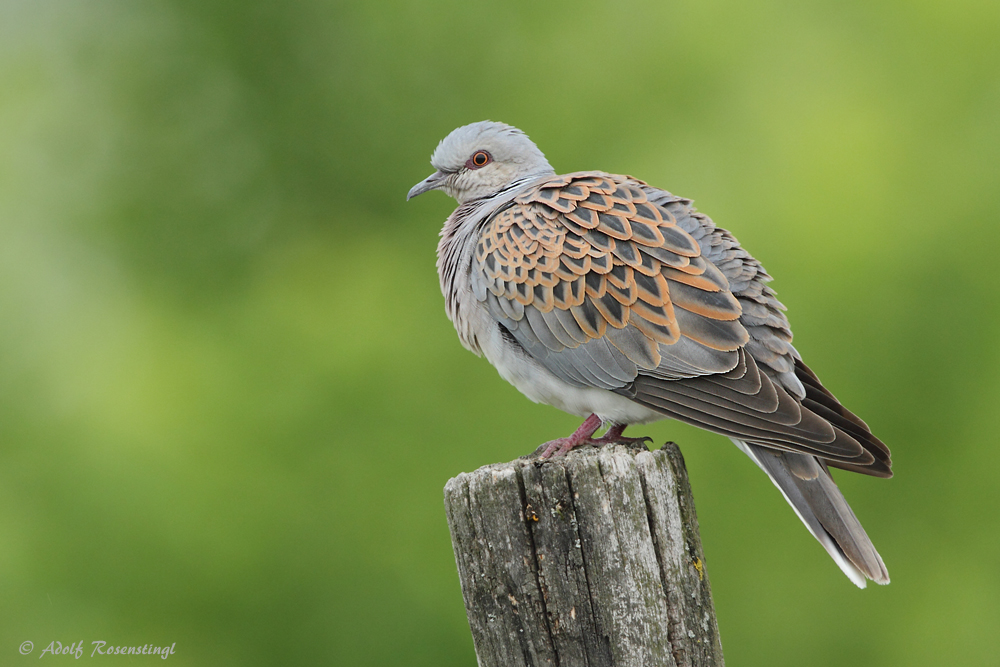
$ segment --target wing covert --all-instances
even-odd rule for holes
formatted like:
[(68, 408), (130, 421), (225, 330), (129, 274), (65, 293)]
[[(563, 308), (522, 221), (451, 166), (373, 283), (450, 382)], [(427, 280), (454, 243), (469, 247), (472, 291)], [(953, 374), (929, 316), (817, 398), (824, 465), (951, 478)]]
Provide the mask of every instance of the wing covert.
[[(552, 178), (521, 195), (485, 225), (473, 258), (484, 286), (478, 292), (520, 343), (559, 376), (578, 382), (592, 362), (594, 341), (605, 339), (611, 358), (627, 360), (626, 368), (657, 373), (665, 377), (684, 377), (727, 371), (737, 363), (736, 350), (750, 339), (740, 321), (741, 305), (729, 290), (727, 278), (712, 263), (704, 261), (698, 241), (680, 227), (671, 211), (649, 200), (640, 180), (599, 172), (583, 172)], [(556, 363), (553, 356), (562, 354), (566, 358)]]

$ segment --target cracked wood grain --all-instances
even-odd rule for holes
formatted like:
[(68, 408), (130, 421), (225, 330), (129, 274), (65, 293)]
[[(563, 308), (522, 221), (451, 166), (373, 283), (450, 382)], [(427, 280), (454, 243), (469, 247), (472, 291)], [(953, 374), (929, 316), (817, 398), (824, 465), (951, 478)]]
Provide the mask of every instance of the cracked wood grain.
[(671, 442), (655, 452), (612, 445), (599, 449), (584, 447), (552, 461), (524, 458), (458, 475), (445, 486), (445, 502), (462, 589), (480, 667), (560, 666), (565, 667), (695, 667), (723, 665), (722, 651), (689, 483), (680, 450)]

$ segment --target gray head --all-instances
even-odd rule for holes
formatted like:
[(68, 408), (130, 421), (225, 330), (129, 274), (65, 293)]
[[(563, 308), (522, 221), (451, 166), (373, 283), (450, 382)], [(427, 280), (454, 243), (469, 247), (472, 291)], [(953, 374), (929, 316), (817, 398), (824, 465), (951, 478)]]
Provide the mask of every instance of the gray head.
[(489, 121), (482, 121), (455, 129), (439, 143), (431, 158), (431, 164), (437, 171), (413, 187), (408, 193), (407, 200), (433, 189), (440, 189), (461, 203), (497, 192), (516, 180), (555, 173), (544, 155), (522, 131), (506, 124)]

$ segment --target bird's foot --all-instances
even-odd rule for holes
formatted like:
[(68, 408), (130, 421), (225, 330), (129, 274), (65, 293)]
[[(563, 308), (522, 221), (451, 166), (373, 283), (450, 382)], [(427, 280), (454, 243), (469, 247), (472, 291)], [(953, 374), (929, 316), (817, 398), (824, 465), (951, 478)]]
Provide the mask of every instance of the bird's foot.
[(575, 447), (585, 443), (586, 439), (574, 442), (572, 436), (555, 439), (547, 442), (537, 448), (541, 451), (539, 458), (544, 459), (562, 456), (569, 452)]
[(634, 448), (645, 448), (647, 443), (653, 443), (651, 437), (626, 437), (621, 434), (627, 426), (619, 424), (615, 424), (608, 430), (606, 434), (598, 438), (592, 438), (588, 440), (588, 443), (595, 446), (601, 446), (611, 444), (619, 444)]
[(620, 444), (634, 448), (645, 448), (647, 442), (652, 442), (652, 438), (646, 437), (631, 438), (622, 435), (626, 425), (620, 424), (615, 424), (610, 427), (606, 434), (598, 438), (594, 438), (593, 435), (601, 425), (601, 419), (592, 414), (583, 423), (571, 436), (556, 439), (543, 444), (535, 451), (541, 459), (563, 456), (577, 446), (587, 444), (598, 447), (610, 444)]
[(601, 419), (592, 413), (571, 436), (556, 439), (543, 444), (537, 450), (539, 458), (544, 459), (565, 455), (575, 447), (590, 442), (592, 435), (601, 427)]

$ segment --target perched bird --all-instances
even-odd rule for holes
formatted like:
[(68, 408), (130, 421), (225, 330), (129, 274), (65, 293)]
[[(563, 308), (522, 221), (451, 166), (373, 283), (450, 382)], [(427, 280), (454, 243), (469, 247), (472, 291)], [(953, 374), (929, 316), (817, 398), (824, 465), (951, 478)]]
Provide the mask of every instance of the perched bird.
[[(483, 121), (458, 128), (441, 141), (430, 159), (435, 172), (409, 190), (408, 198), (439, 188), (459, 202), (442, 229), (437, 265), (447, 313), (466, 349), (486, 357), (506, 380), (531, 399), (586, 418), (572, 435), (546, 443), (541, 457), (559, 456), (579, 445), (641, 441), (623, 436), (625, 426), (672, 418), (728, 437), (769, 476), (806, 526), (855, 585), (890, 582), (884, 563), (830, 475), (829, 466), (879, 477), (891, 477), (890, 452), (861, 419), (842, 406), (801, 359), (791, 342), (791, 328), (763, 267), (732, 236), (682, 198), (631, 177), (594, 171), (557, 175), (541, 151), (522, 131), (501, 123)], [(603, 424), (609, 427), (604, 437), (594, 437)]]

